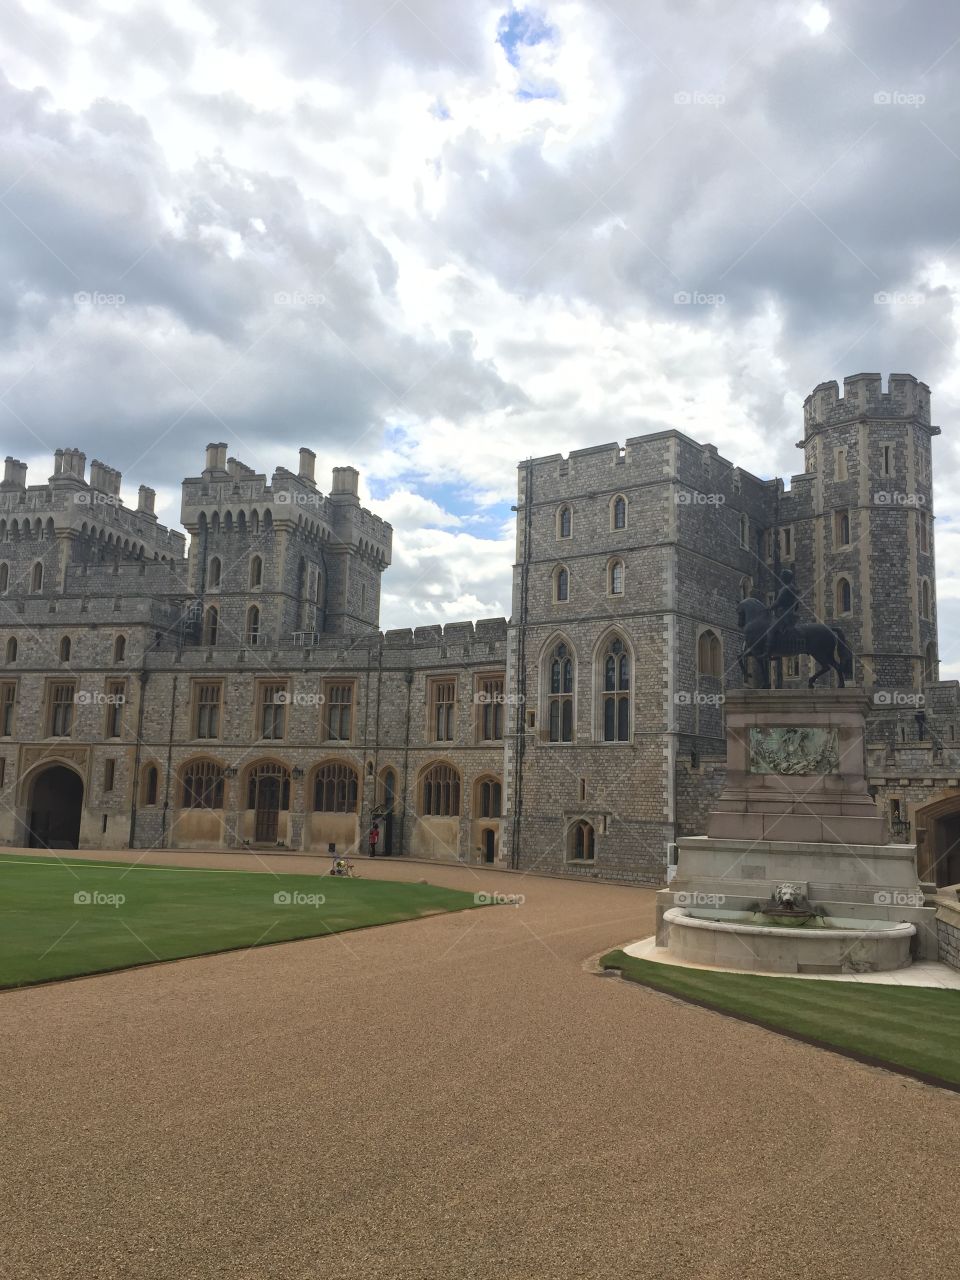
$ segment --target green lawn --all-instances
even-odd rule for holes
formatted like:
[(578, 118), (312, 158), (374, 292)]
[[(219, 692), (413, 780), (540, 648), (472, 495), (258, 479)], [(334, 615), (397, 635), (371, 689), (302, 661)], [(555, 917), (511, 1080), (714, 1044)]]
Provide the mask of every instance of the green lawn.
[(705, 1003), (718, 1010), (748, 1018), (769, 1027), (815, 1040), (824, 1045), (960, 1086), (960, 991), (765, 977), (714, 972), (663, 965), (633, 958), (618, 949), (602, 957), (602, 967), (621, 969), (626, 977), (677, 996)]
[(474, 907), (474, 894), (428, 885), (366, 879), (193, 869), (131, 864), (80, 861), (67, 854), (63, 859), (0, 855), (0, 987), (10, 987), (195, 955), (344, 931)]

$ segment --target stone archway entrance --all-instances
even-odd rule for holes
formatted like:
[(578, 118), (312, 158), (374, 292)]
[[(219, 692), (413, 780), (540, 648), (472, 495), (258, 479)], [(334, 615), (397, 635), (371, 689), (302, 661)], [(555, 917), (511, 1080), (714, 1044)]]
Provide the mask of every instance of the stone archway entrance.
[(942, 798), (917, 810), (914, 819), (918, 848), (918, 867), (922, 879), (935, 882), (938, 887), (960, 884), (960, 792)]
[(37, 772), (30, 784), (27, 818), (28, 847), (62, 849), (78, 848), (83, 804), (84, 786), (81, 778), (73, 770), (61, 765), (53, 765)]

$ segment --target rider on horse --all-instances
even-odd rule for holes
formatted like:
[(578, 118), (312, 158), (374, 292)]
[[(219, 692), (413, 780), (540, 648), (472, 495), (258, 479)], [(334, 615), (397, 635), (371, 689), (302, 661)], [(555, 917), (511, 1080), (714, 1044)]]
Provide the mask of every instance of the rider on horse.
[(800, 600), (794, 585), (794, 573), (789, 569), (783, 571), (780, 577), (783, 584), (773, 603), (774, 622), (768, 635), (768, 653), (773, 654), (774, 646), (783, 647), (789, 633), (795, 632)]

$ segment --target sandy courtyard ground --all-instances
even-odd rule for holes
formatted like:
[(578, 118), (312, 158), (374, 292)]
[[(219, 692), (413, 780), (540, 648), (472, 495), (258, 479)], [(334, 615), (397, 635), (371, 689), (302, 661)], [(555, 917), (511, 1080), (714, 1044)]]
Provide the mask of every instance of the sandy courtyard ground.
[[(472, 1277), (769, 1278), (945, 1277), (960, 1274), (956, 1224), (960, 1098), (588, 971), (589, 957), (652, 931), (653, 893), (645, 890), (377, 859), (358, 863), (362, 874), (527, 895), (523, 906), (465, 913), (1, 994), (3, 1119), (0, 1135), (0, 1275), (16, 1277), (207, 1279)], [(250, 856), (150, 854), (150, 861), (252, 868)], [(280, 870), (314, 872), (327, 861), (285, 857), (267, 860)]]

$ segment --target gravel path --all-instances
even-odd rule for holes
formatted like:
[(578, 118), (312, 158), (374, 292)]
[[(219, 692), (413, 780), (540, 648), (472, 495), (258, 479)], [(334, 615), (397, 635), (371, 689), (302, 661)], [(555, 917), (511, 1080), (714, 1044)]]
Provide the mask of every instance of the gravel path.
[[(0, 1152), (0, 1275), (22, 1277), (272, 1280), (449, 1278), (789, 1278), (943, 1277), (957, 1273), (956, 1173), (960, 1144), (960, 1098), (587, 971), (590, 956), (653, 931), (652, 891), (419, 864), (361, 860), (362, 874), (526, 894), (524, 906), (459, 914), (0, 995), (4, 1092)], [(176, 854), (163, 861), (250, 869), (250, 858)], [(284, 856), (267, 861), (285, 872), (327, 864)]]

